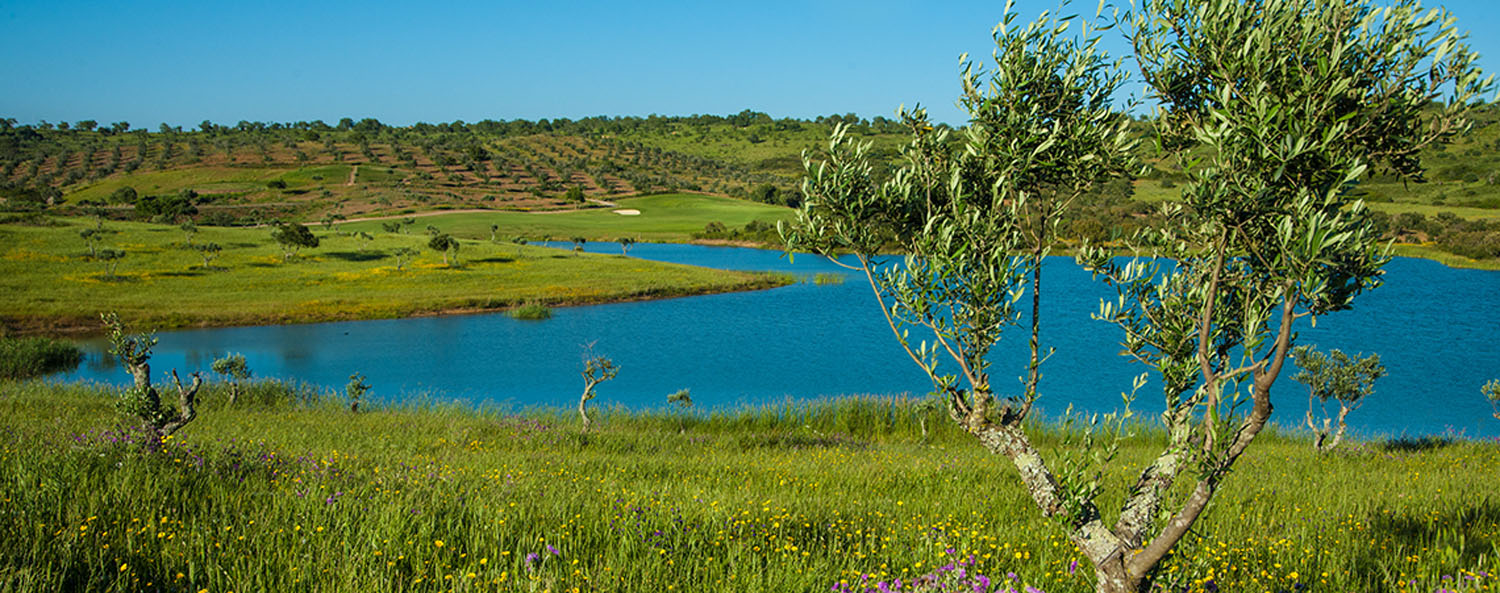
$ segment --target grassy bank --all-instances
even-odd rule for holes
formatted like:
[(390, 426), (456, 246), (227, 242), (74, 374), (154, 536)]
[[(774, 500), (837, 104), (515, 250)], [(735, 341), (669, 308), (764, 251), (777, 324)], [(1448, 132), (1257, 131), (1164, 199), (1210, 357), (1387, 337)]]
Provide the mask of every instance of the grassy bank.
[[(1011, 469), (933, 414), (931, 437), (923, 443), (915, 418), (900, 401), (873, 399), (694, 416), (602, 410), (595, 419), (601, 430), (583, 438), (571, 414), (543, 410), (518, 414), (435, 405), (380, 409), (355, 415), (311, 392), (265, 386), (231, 410), (215, 385), (199, 418), (158, 453), (145, 453), (120, 426), (108, 393), (91, 387), (10, 382), (0, 386), (0, 590), (152, 591), (826, 591), (837, 582), (909, 578), (973, 556), (972, 569), (1016, 590), (1030, 585), (1048, 592), (1089, 590), (1091, 579), (1057, 525), (1041, 519)], [(1269, 434), (1255, 444), (1188, 543), (1168, 562), (1164, 578), (1193, 591), (1379, 591), (1492, 590), (1500, 546), (1500, 504), (1491, 497), (1500, 459), (1495, 443), (1433, 440), (1359, 444), (1321, 458), (1299, 437)], [(1149, 455), (1157, 438), (1148, 431), (1126, 443), (1120, 457), (1135, 466)], [(1117, 501), (1131, 474), (1112, 470), (1107, 497)], [(1050, 453), (1061, 441), (1054, 429), (1037, 440)]]
[[(124, 258), (113, 262), (94, 254), (80, 232), (95, 228), (94, 220), (58, 218), (43, 226), (11, 224), (0, 226), (0, 291), (8, 297), (0, 302), (0, 320), (14, 331), (55, 331), (72, 327), (95, 329), (100, 311), (116, 311), (134, 325), (160, 328), (211, 325), (236, 325), (398, 317), (429, 313), (502, 309), (530, 301), (556, 306), (763, 288), (786, 283), (788, 279), (765, 274), (714, 270), (605, 255), (584, 254), (484, 240), (462, 240), (452, 265), (445, 264), (443, 254), (428, 249), (424, 228), (430, 224), (451, 233), (447, 221), (427, 219), (399, 234), (374, 229), (367, 239), (340, 225), (336, 231), (315, 229), (320, 246), (304, 250), (286, 262), (269, 229), (203, 227), (191, 236), (175, 226), (108, 221), (94, 252), (124, 251)], [(216, 243), (222, 250), (207, 263), (195, 246)]]

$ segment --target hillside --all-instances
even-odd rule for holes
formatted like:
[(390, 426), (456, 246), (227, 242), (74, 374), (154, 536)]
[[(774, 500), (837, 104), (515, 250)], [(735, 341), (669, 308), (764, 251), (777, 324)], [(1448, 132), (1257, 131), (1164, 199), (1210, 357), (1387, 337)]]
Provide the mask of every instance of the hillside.
[[(876, 161), (892, 165), (905, 138), (900, 124), (880, 116), (868, 121), (850, 113), (807, 120), (771, 117), (748, 110), (731, 116), (648, 117), (460, 122), (391, 127), (372, 119), (283, 123), (240, 122), (232, 127), (205, 121), (195, 131), (163, 126), (155, 131), (92, 122), (22, 125), (0, 119), (0, 196), (9, 210), (48, 203), (78, 210), (102, 203), (112, 218), (195, 218), (200, 224), (244, 225), (276, 220), (318, 220), (404, 214), (443, 209), (556, 210), (595, 206), (623, 196), (682, 190), (795, 206), (804, 150), (816, 153), (837, 123), (849, 124), (853, 135), (872, 142)], [(1409, 253), (1439, 258), (1458, 265), (1500, 266), (1500, 108), (1490, 104), (1477, 110), (1474, 129), (1443, 149), (1424, 151), (1425, 183), (1403, 182), (1375, 171), (1358, 189), (1380, 215), (1378, 224)], [(1148, 144), (1141, 154), (1149, 169), (1138, 179), (1110, 186), (1090, 197), (1063, 229), (1074, 238), (1106, 239), (1149, 218), (1153, 202), (1175, 198), (1184, 179), (1175, 164), (1154, 159)], [(1136, 126), (1145, 135), (1146, 121)]]

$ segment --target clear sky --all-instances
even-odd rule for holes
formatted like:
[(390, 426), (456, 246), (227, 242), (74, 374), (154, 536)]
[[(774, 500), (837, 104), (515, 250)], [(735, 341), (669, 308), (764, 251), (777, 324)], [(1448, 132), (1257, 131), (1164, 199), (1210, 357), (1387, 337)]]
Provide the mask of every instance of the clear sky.
[[(190, 127), (205, 119), (221, 123), (375, 117), (389, 124), (624, 115), (730, 114), (749, 108), (779, 117), (811, 117), (835, 113), (890, 116), (898, 105), (922, 103), (939, 122), (964, 123), (956, 105), (960, 53), (988, 59), (993, 45), (989, 34), (1000, 16), (1004, 1), (900, 2), (885, 0), (730, 3), (724, 2), (431, 1), (427, 2), (143, 1), (18, 0), (0, 5), (0, 115), (26, 123), (91, 119), (154, 129), (161, 123)], [(1488, 71), (1500, 71), (1500, 8), (1491, 0), (1449, 0), (1444, 3), (1458, 18)], [(1015, 4), (1025, 20), (1057, 4), (1056, 0), (1020, 0)], [(1069, 11), (1093, 14), (1097, 2), (1080, 0)], [(1120, 52), (1126, 45), (1111, 31), (1108, 47)]]

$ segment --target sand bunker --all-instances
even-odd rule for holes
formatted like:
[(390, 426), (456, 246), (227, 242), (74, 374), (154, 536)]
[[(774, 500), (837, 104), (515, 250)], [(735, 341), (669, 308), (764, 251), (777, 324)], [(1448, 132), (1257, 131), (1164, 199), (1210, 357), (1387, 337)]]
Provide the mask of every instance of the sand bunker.
[(619, 215), (632, 216), (640, 215), (640, 211), (635, 209), (620, 209), (616, 210), (613, 210), (614, 213)]

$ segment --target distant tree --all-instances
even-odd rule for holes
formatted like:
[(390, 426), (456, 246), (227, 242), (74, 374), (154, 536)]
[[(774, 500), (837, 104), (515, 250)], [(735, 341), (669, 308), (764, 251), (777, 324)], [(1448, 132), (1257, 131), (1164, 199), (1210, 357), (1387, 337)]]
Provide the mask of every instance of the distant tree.
[(113, 280), (117, 278), (115, 272), (119, 264), (126, 256), (126, 252), (122, 250), (112, 249), (107, 248), (105, 249), (100, 249), (95, 256), (95, 259), (104, 263), (106, 270), (103, 278), (109, 280)]
[(348, 219), (345, 215), (335, 212), (326, 213), (321, 221), (324, 227), (330, 231), (336, 231), (335, 225), (338, 221)]
[(138, 199), (138, 193), (132, 186), (123, 186), (111, 192), (109, 200), (111, 203), (122, 204), (135, 204)]
[(635, 244), (635, 239), (628, 237), (622, 237), (617, 240), (621, 246), (622, 251), (622, 255), (628, 255), (628, 249)]
[(229, 405), (234, 405), (237, 401), (241, 387), (241, 382), (251, 377), (251, 372), (247, 366), (245, 357), (240, 354), (231, 354), (215, 360), (211, 366), (212, 371), (223, 376), (230, 387)]
[(315, 248), (319, 246), (320, 240), (303, 225), (295, 223), (283, 223), (272, 230), (272, 237), (280, 246), (283, 252), (283, 261), (288, 262), (302, 248)]
[(458, 264), (458, 253), (460, 246), (460, 242), (447, 233), (439, 233), (432, 236), (427, 245), (428, 248), (442, 253), (445, 265), (449, 265), (449, 252), (453, 254), (453, 263)]
[[(1314, 434), (1314, 448), (1320, 452), (1330, 451), (1338, 445), (1346, 432), (1346, 416), (1363, 403), (1364, 398), (1373, 392), (1374, 381), (1387, 374), (1377, 355), (1351, 357), (1336, 348), (1325, 354), (1317, 351), (1312, 346), (1302, 345), (1292, 349), (1292, 360), (1300, 370), (1291, 378), (1309, 387), (1306, 423)], [(1336, 417), (1330, 417), (1326, 408), (1330, 399), (1336, 401), (1340, 407)], [(1315, 410), (1321, 410), (1321, 427), (1315, 420)], [(1330, 425), (1336, 421), (1336, 428)]]
[(193, 246), (191, 247), (197, 252), (203, 261), (203, 268), (208, 269), (211, 267), (211, 263), (222, 251), (222, 247), (216, 243), (210, 242)]
[(490, 241), (493, 243), (497, 241), (497, 233), (499, 228), (499, 224), (491, 224), (489, 228), (491, 233)]
[(98, 124), (96, 120), (83, 120), (76, 123), (75, 127), (84, 131), (92, 131), (97, 128)]
[(585, 195), (581, 187), (574, 185), (576, 186), (569, 187), (564, 197), (566, 201), (582, 204), (585, 200)]
[(677, 406), (679, 410), (683, 412), (679, 420), (679, 433), (685, 432), (687, 420), (687, 410), (693, 406), (693, 401), (689, 389), (684, 388), (676, 392), (667, 395), (667, 400), (668, 404)]
[(110, 342), (110, 354), (119, 358), (133, 379), (133, 385), (120, 395), (117, 406), (123, 413), (139, 421), (152, 432), (154, 438), (144, 444), (151, 450), (157, 450), (166, 438), (196, 418), (195, 399), (202, 382), (200, 373), (193, 373), (191, 387), (184, 388), (174, 368), (172, 375), (178, 394), (178, 402), (175, 408), (163, 404), (156, 387), (152, 384), (149, 361), (152, 355), (151, 350), (158, 341), (152, 334), (127, 334), (122, 323), (113, 312), (100, 315)]
[(359, 240), (359, 250), (362, 254), (373, 240), (375, 236), (363, 231), (359, 231), (354, 234), (355, 238)]
[(274, 179), (267, 182), (266, 185), (268, 189), (277, 190), (285, 190), (288, 186), (285, 180), (279, 179)]
[(436, 236), (442, 234), (441, 230), (437, 227), (433, 225), (426, 225), (425, 232), (430, 236)]
[(528, 240), (526, 237), (517, 235), (511, 239), (512, 244), (515, 245), (517, 259), (519, 259), (523, 256), (523, 252), (522, 248), (528, 244)]
[(397, 271), (403, 271), (404, 263), (416, 255), (417, 251), (409, 247), (401, 247), (393, 250), (392, 254), (396, 259), (396, 267)]
[(84, 229), (79, 232), (80, 237), (84, 240), (88, 248), (90, 258), (97, 257), (97, 247), (98, 243), (101, 238), (101, 232), (97, 229)]
[(394, 222), (382, 222), (381, 225), (382, 230), (389, 233), (397, 233), (401, 231), (401, 223), (392, 221)]
[(575, 236), (570, 239), (574, 246), (573, 250), (575, 253), (584, 251), (584, 246), (587, 242), (587, 238), (580, 236)]
[(769, 183), (762, 183), (751, 190), (751, 199), (755, 201), (770, 204), (778, 203), (777, 200), (779, 191), (777, 187)]
[(610, 359), (602, 355), (594, 354), (594, 343), (589, 343), (583, 347), (583, 358), (584, 368), (581, 374), (584, 380), (585, 387), (579, 399), (578, 410), (582, 420), (583, 432), (587, 433), (591, 424), (586, 408), (588, 402), (596, 397), (596, 387), (601, 383), (612, 379), (619, 373), (619, 366)]
[(190, 246), (192, 245), (192, 241), (194, 236), (199, 229), (193, 221), (190, 220), (182, 223), (179, 227), (185, 234), (185, 243)]
[(371, 386), (365, 381), (366, 377), (360, 373), (356, 372), (349, 377), (349, 381), (346, 387), (346, 396), (349, 403), (349, 408), (351, 412), (358, 413), (364, 394), (370, 390)]
[(409, 227), (413, 226), (416, 222), (415, 218), (405, 218), (401, 221), (402, 227), (402, 232), (405, 233)]

